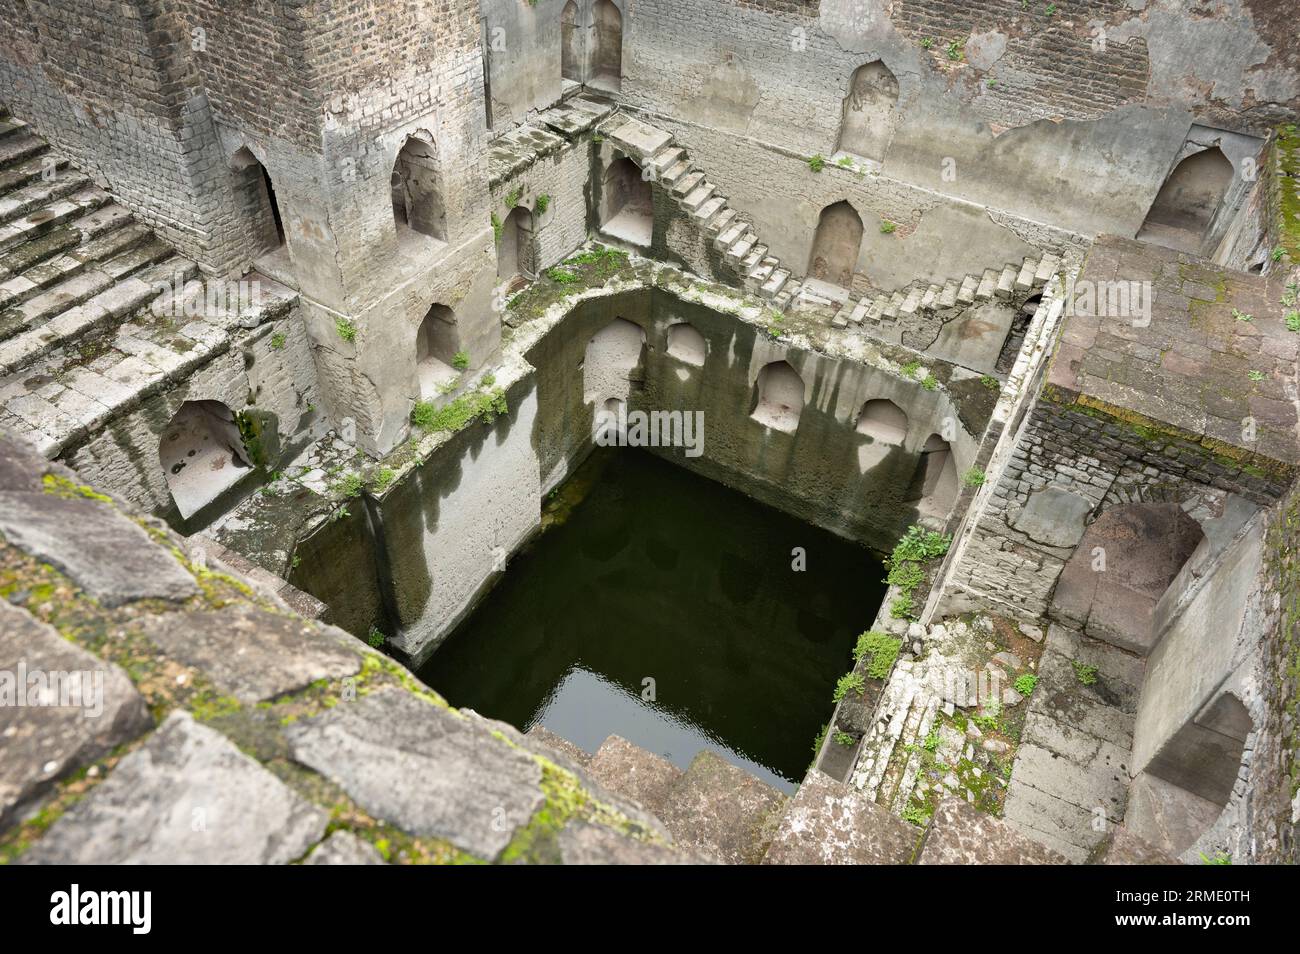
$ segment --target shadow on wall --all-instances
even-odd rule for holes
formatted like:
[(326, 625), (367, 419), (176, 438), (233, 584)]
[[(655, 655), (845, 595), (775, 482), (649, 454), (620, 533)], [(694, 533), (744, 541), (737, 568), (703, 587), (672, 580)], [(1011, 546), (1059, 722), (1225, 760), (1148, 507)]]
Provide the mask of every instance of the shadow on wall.
[(394, 219), (399, 239), (408, 233), (414, 233), (445, 242), (447, 238), (445, 205), (443, 201), (439, 165), (435, 146), (430, 134), (421, 131), (406, 140), (396, 158), (391, 176), (391, 188)]
[(586, 348), (582, 367), (584, 401), (589, 404), (600, 404), (603, 408), (610, 398), (625, 402), (633, 390), (639, 387), (640, 377), (634, 373), (642, 363), (647, 334), (639, 325), (620, 317), (610, 322), (590, 339)]
[(1209, 234), (1213, 222), (1234, 176), (1232, 164), (1217, 146), (1184, 158), (1172, 171), (1157, 195), (1137, 236), (1139, 240), (1192, 253), (1198, 252)]
[(235, 201), (242, 218), (248, 225), (247, 236), (251, 260), (284, 247), (285, 235), (281, 216), (269, 174), (248, 148), (244, 146), (233, 155), (231, 163)]
[(433, 304), (417, 329), (415, 348), (420, 397), (427, 401), (448, 393), (459, 378), (461, 371), (455, 367), (457, 354), (460, 350), (459, 330), (453, 311), (445, 305)]
[(652, 239), (654, 214), (651, 184), (643, 179), (640, 167), (629, 158), (623, 157), (611, 162), (605, 172), (602, 184), (600, 224), (601, 231), (612, 238), (643, 247), (649, 247)]

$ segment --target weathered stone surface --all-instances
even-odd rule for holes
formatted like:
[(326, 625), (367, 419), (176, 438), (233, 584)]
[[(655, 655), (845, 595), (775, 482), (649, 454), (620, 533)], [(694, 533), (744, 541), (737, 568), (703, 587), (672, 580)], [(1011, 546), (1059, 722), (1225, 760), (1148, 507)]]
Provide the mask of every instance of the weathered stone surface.
[(1099, 844), (1090, 858), (1091, 863), (1110, 865), (1177, 865), (1183, 862), (1142, 838), (1123, 825), (1113, 827), (1104, 841)]
[(1016, 865), (1066, 864), (1066, 858), (1024, 835), (1000, 819), (979, 810), (960, 799), (948, 797), (941, 800), (925, 833), (917, 863), (924, 865), (971, 864)]
[(763, 860), (763, 864), (907, 864), (912, 860), (920, 833), (915, 827), (844, 783), (838, 782), (821, 772), (813, 771), (806, 778), (784, 812), (775, 836)]
[(576, 766), (583, 767), (589, 765), (592, 759), (592, 755), (586, 752), (573, 743), (540, 725), (536, 725), (525, 734), (528, 739), (568, 760)]
[(323, 835), (327, 820), (325, 813), (303, 799), (218, 732), (194, 721), (190, 714), (175, 711), (143, 747), (123, 758), (107, 780), (74, 806), (20, 859), (28, 864), (249, 864), (286, 863), (299, 857)]
[(631, 799), (657, 815), (662, 811), (674, 787), (682, 777), (682, 771), (663, 758), (637, 746), (616, 735), (611, 735), (604, 741), (591, 760), (588, 770), (590, 776), (606, 788)]
[(703, 863), (701, 859), (660, 844), (638, 841), (601, 826), (580, 822), (568, 826), (556, 837), (564, 864), (633, 864), (650, 865)]
[(1093, 507), (1092, 502), (1078, 495), (1059, 488), (1048, 487), (1032, 494), (1014, 523), (1014, 528), (1046, 546), (1067, 547), (1078, 543), (1084, 532), (1084, 517)]
[[(153, 727), (146, 704), (122, 669), (93, 655), (61, 637), (55, 630), (0, 599), (0, 829), (16, 818), (20, 808), (67, 773), (98, 758)], [(50, 682), (76, 677), (66, 684), (71, 692), (62, 698), (73, 705), (59, 705), (61, 685)], [(29, 691), (39, 685), (29, 681), (35, 675), (41, 679), (38, 696)]]
[(333, 833), (323, 842), (315, 848), (303, 863), (309, 865), (381, 865), (386, 864), (379, 852), (370, 844), (350, 832), (340, 830)]
[(107, 503), (81, 497), (68, 497), (47, 493), (0, 493), (0, 533), (12, 544), (69, 576), (75, 583), (105, 606), (113, 607), (144, 598), (180, 600), (198, 593), (196, 581), (167, 550), (155, 544), (145, 531)]
[(669, 798), (660, 816), (679, 846), (731, 864), (755, 864), (761, 861), (771, 841), (787, 798), (783, 794), (708, 750), (697, 755)]
[(367, 811), (416, 835), (445, 838), (463, 850), (484, 858), (494, 858), (543, 804), (540, 765), (526, 753), (512, 748), (468, 720), (403, 690), (386, 690), (338, 705), (323, 715), (291, 725), (284, 730), (297, 760), (335, 781)]
[(144, 626), (145, 634), (164, 651), (207, 675), (219, 688), (246, 703), (265, 701), (304, 688), (319, 679), (335, 680), (356, 674), (361, 669), (362, 656), (346, 644), (351, 641), (359, 651), (361, 644), (343, 632), (291, 616), (271, 613), (247, 605), (220, 610), (169, 614), (149, 619)]

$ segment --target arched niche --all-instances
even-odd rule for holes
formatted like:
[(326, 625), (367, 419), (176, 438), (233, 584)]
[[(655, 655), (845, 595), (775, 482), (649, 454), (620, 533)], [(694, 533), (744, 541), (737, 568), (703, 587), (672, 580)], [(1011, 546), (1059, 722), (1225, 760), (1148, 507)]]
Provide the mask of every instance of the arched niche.
[(246, 146), (234, 153), (231, 162), (231, 169), (236, 205), (248, 227), (247, 233), (252, 245), (252, 258), (277, 250), (285, 244), (285, 234), (281, 216), (271, 179), (266, 169)]
[(667, 335), (667, 353), (681, 362), (698, 367), (704, 366), (708, 351), (707, 341), (701, 333), (688, 323), (680, 322), (669, 327)]
[(1233, 179), (1233, 166), (1217, 145), (1184, 158), (1169, 175), (1156, 197), (1136, 238), (1180, 250), (1196, 252), (1207, 238), (1215, 216)]
[(395, 160), (390, 180), (394, 221), (399, 233), (409, 231), (441, 241), (447, 240), (446, 217), (439, 165), (435, 147), (431, 140), (413, 136), (407, 138)]
[(900, 447), (905, 442), (908, 426), (908, 418), (905, 412), (892, 401), (885, 399), (874, 399), (866, 402), (860, 411), (856, 425), (856, 432), (869, 437), (876, 442)]
[(805, 388), (803, 380), (788, 362), (783, 360), (769, 363), (760, 370), (756, 383), (756, 399), (751, 418), (769, 428), (789, 433), (796, 432), (805, 402)]
[(633, 373), (641, 364), (646, 341), (645, 331), (637, 324), (620, 317), (612, 320), (590, 339), (584, 354), (583, 369), (584, 400), (588, 403), (599, 403), (602, 407), (611, 397), (625, 402), (630, 394)]
[(899, 91), (897, 79), (884, 63), (878, 60), (859, 67), (850, 79), (848, 92), (843, 102), (838, 150), (871, 160), (883, 161), (891, 132)]
[(417, 330), (415, 345), (418, 381), (421, 397), (429, 400), (446, 393), (458, 380), (463, 369), (457, 368), (457, 355), (461, 349), (459, 329), (455, 315), (451, 308), (441, 304), (435, 304), (430, 307)]
[(851, 291), (853, 274), (856, 270), (863, 233), (863, 224), (856, 210), (846, 201), (840, 201), (824, 208), (820, 214), (809, 259), (808, 274), (811, 278)]
[(601, 230), (610, 236), (635, 245), (646, 247), (650, 245), (653, 232), (653, 199), (650, 183), (643, 178), (641, 168), (629, 158), (621, 157), (608, 165), (603, 177), (600, 210)]
[(184, 401), (166, 427), (159, 445), (159, 458), (169, 491), (182, 517), (189, 518), (219, 497), (251, 472), (253, 463), (245, 447), (235, 415), (224, 403), (214, 400)]
[(610, 0), (596, 0), (593, 9), (593, 47), (592, 51), (590, 84), (605, 91), (617, 92), (621, 89), (623, 17), (617, 6)]

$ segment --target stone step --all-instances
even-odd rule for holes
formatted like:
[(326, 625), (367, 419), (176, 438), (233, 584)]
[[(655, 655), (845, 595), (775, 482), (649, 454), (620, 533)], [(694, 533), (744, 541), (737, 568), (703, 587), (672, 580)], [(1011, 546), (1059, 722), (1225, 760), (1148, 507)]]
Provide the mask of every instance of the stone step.
[(986, 301), (992, 298), (997, 287), (998, 279), (998, 273), (991, 269), (986, 269), (983, 273), (979, 281), (975, 296), (978, 301)]
[(659, 176), (659, 181), (666, 187), (670, 188), (676, 183), (693, 171), (693, 165), (689, 159), (685, 157), (672, 165)]
[(10, 312), (24, 327), (33, 328), (43, 324), (59, 314), (106, 290), (118, 281), (148, 266), (171, 257), (173, 253), (169, 245), (155, 239), (135, 246), (92, 267), (56, 283), (40, 293), (13, 307)]
[(655, 155), (672, 142), (671, 134), (635, 119), (628, 119), (606, 136), (616, 146), (634, 158), (643, 161)]
[(0, 142), (12, 135), (19, 134), (27, 130), (27, 124), (11, 116), (7, 111), (0, 107)]
[(847, 317), (851, 325), (861, 325), (865, 319), (870, 307), (868, 300), (864, 298), (858, 300)]
[(904, 300), (898, 309), (900, 316), (909, 316), (915, 313), (920, 304), (924, 291), (919, 287), (914, 286), (908, 291)]
[(972, 304), (975, 299), (975, 295), (978, 285), (977, 280), (972, 276), (967, 275), (963, 280), (957, 294), (957, 300), (964, 304)]
[(738, 241), (748, 228), (748, 224), (742, 221), (734, 222), (721, 232), (715, 240), (715, 246), (720, 250), (724, 250), (728, 249)]
[[(55, 243), (50, 243), (51, 256), (37, 261), (17, 275), (0, 282), (0, 311), (30, 299), (59, 281), (73, 276), (145, 241), (151, 234), (147, 227), (133, 222), (77, 246), (75, 235), (65, 233), (62, 237), (70, 242), (71, 248)], [(43, 250), (37, 248), (32, 251), (38, 254)], [(39, 246), (41, 239), (32, 245)]]
[(671, 193), (678, 199), (682, 199), (698, 186), (704, 183), (705, 179), (704, 173), (697, 169), (680, 178), (673, 183), (670, 188)]
[(1054, 274), (1060, 263), (1059, 257), (1050, 253), (1043, 256), (1035, 271), (1034, 278), (1035, 285), (1040, 285), (1046, 283)]
[(1015, 288), (1015, 281), (1019, 270), (1017, 266), (1011, 265), (1007, 265), (1002, 271), (998, 279), (996, 290), (997, 297), (1004, 299), (1010, 298)]
[(533, 741), (584, 768), (590, 764), (593, 756), (573, 743), (539, 724), (534, 726), (524, 735)]
[(771, 299), (771, 306), (777, 310), (783, 312), (787, 309), (792, 302), (797, 299), (802, 292), (802, 284), (797, 281), (788, 281), (779, 293)]
[(44, 140), (23, 129), (16, 132), (0, 140), (0, 169), (17, 164), (34, 156), (42, 154), (48, 150), (48, 146)]
[(171, 283), (178, 273), (185, 282), (195, 277), (199, 271), (194, 263), (179, 256), (172, 255), (158, 263), (129, 276), (117, 280), (79, 304), (63, 309), (47, 321), (0, 343), (0, 377), (11, 374), (58, 348), (63, 347), (111, 322), (138, 312), (159, 296), (157, 282)]
[(768, 250), (767, 246), (759, 244), (753, 247), (750, 252), (742, 261), (741, 265), (743, 273), (748, 277), (754, 277), (754, 272), (762, 266), (765, 261), (777, 262), (774, 258), (770, 259), (767, 255)]
[(737, 219), (738, 214), (735, 209), (725, 205), (706, 226), (706, 231), (710, 234), (715, 236), (719, 235), (731, 226)]
[(889, 298), (882, 313), (882, 318), (892, 320), (897, 318), (905, 297), (902, 292), (896, 291)]
[(48, 152), (28, 159), (6, 168), (0, 172), (0, 195), (5, 195), (37, 180), (48, 174), (46, 170), (52, 168), (57, 176), (69, 169), (69, 161), (65, 158)]
[(9, 222), (21, 216), (28, 215), (53, 201), (64, 197), (92, 184), (89, 178), (74, 171), (65, 173), (50, 180), (41, 179), (14, 190), (0, 197), (0, 224)]
[(1027, 291), (1033, 288), (1038, 261), (1032, 258), (1026, 257), (1023, 262), (1015, 282), (1015, 289), (1019, 291)]
[(955, 306), (959, 287), (955, 281), (949, 280), (945, 284), (938, 298), (938, 306), (945, 308)]
[(737, 265), (757, 242), (757, 236), (752, 230), (747, 228), (740, 238), (727, 250), (725, 256), (730, 263)]
[(683, 772), (667, 760), (616, 735), (611, 735), (598, 748), (587, 767), (590, 777), (609, 790), (632, 800), (657, 816), (663, 812), (675, 788), (683, 777)]
[(765, 257), (756, 263), (748, 273), (746, 285), (755, 291), (765, 283), (779, 265), (779, 260), (774, 257)]
[(699, 209), (703, 204), (715, 194), (717, 188), (712, 184), (706, 181), (694, 189), (681, 200), (682, 207), (693, 213)]
[(928, 309), (933, 308), (942, 290), (940, 286), (931, 284), (927, 287), (922, 297), (920, 307)]
[(762, 294), (767, 297), (775, 297), (782, 289), (791, 276), (791, 272), (786, 269), (777, 269), (767, 281), (763, 285), (761, 289)]
[(649, 164), (656, 177), (662, 178), (663, 173), (680, 161), (686, 159), (686, 151), (679, 147), (671, 147), (661, 151), (655, 155)]
[(785, 810), (772, 842), (763, 859), (763, 864), (843, 864), (898, 865), (912, 863), (922, 833), (915, 827), (850, 787), (819, 771), (811, 771)]
[(715, 195), (703, 204), (694, 213), (696, 220), (708, 231), (715, 217), (719, 215), (726, 207), (726, 199)]
[(690, 766), (668, 795), (659, 816), (679, 846), (730, 864), (756, 864), (761, 862), (769, 847), (788, 799), (785, 795), (710, 751), (701, 751), (692, 761)]
[(1062, 865), (1068, 863), (1066, 858), (1027, 837), (1007, 822), (979, 810), (962, 799), (949, 796), (941, 800), (923, 837), (916, 863), (922, 865)]
[(108, 194), (93, 186), (88, 186), (54, 202), (37, 212), (22, 218), (0, 225), (0, 253), (23, 243), (30, 241), (89, 211), (108, 204), (110, 200)]

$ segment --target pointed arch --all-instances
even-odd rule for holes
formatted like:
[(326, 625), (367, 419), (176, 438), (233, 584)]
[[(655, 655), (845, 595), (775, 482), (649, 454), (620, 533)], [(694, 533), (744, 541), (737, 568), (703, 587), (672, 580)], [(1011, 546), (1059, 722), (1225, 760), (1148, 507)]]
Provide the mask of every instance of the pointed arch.
[(899, 94), (899, 85), (895, 76), (882, 61), (877, 60), (859, 67), (850, 78), (849, 87), (843, 103), (838, 146), (837, 150), (877, 161), (883, 161), (891, 133)]
[(404, 229), (442, 241), (447, 241), (445, 205), (442, 192), (440, 168), (435, 146), (430, 138), (411, 136), (406, 139), (395, 160), (390, 180), (394, 219), (399, 232)]
[(851, 291), (853, 274), (856, 270), (863, 233), (862, 221), (856, 210), (846, 201), (841, 201), (828, 206), (822, 210), (813, 240), (808, 269), (808, 276)]
[(1137, 235), (1139, 239), (1186, 251), (1197, 251), (1210, 233), (1210, 229), (1234, 176), (1232, 164), (1219, 148), (1215, 146), (1184, 158), (1169, 175), (1156, 197)]

